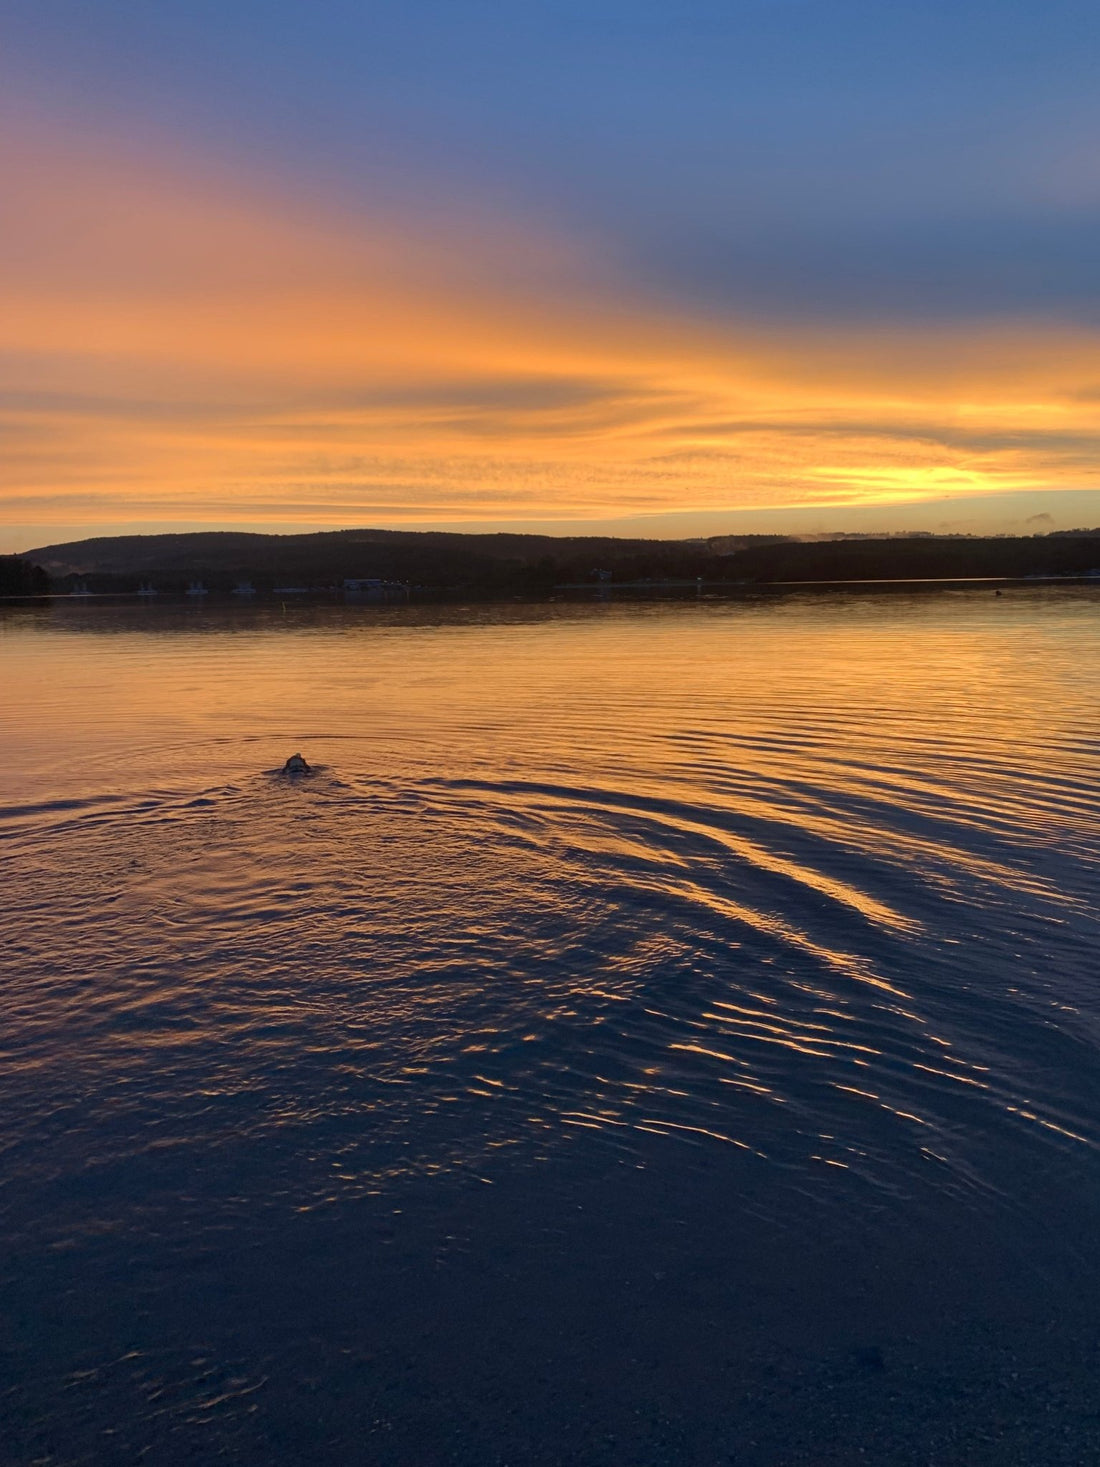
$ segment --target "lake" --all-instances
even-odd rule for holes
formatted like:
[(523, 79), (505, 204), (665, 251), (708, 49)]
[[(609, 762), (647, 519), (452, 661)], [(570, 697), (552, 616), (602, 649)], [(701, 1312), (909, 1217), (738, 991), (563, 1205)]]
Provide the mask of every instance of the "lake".
[[(1081, 1464), (1100, 1450), (1097, 1228), (1100, 1224), (1100, 823), (1100, 587), (798, 595), (693, 604), (421, 607), (150, 605), (65, 601), (0, 608), (0, 850), (5, 914), (0, 964), (0, 1271), (3, 1283), (2, 1460), (22, 1464), (598, 1464)], [(292, 780), (278, 771), (299, 750), (314, 772)]]

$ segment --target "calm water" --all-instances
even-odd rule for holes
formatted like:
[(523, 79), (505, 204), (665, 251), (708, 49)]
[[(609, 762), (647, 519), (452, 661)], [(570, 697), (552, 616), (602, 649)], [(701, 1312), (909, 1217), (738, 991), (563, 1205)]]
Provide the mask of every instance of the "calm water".
[[(802, 597), (757, 603), (452, 610), (68, 605), (0, 611), (0, 868), (6, 913), (0, 963), (0, 1195), (5, 1463), (608, 1463), (1089, 1462), (1100, 1449), (1095, 1234), (1100, 1221), (1100, 923), (1097, 918), (1100, 592), (1081, 590)], [(299, 748), (316, 773), (293, 782), (274, 772)]]

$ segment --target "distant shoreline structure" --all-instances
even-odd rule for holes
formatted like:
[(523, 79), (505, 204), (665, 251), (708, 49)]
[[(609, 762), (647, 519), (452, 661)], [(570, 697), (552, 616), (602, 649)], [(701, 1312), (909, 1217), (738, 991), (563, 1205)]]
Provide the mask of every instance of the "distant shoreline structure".
[[(827, 591), (870, 592), (987, 589), (1038, 589), (1053, 586), (1100, 586), (1100, 570), (1078, 575), (1032, 575), (1020, 577), (980, 577), (843, 579), (753, 582), (647, 581), (616, 583), (572, 583), (556, 586), (551, 594), (509, 597), (509, 601), (536, 604), (559, 601), (733, 600)], [(254, 607), (281, 603), (285, 607), (288, 595), (298, 605), (336, 604), (375, 607), (414, 604), (452, 604), (499, 601), (503, 598), (419, 587), (420, 595), (403, 586), (397, 594), (364, 596), (344, 593), (336, 588), (280, 588), (262, 596), (252, 590), (243, 600), (240, 593), (200, 593), (199, 605), (211, 604)], [(0, 595), (0, 603), (57, 602), (137, 603), (149, 608), (153, 596), (160, 607), (196, 605), (193, 591), (181, 593), (86, 591), (61, 591)]]

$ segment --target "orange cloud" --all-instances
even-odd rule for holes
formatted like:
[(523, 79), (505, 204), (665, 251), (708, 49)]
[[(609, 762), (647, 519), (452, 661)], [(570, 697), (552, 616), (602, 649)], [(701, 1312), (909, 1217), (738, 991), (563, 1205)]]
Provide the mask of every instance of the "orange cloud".
[(890, 332), (770, 330), (694, 320), (611, 292), (609, 265), (571, 243), (497, 220), (438, 219), (380, 208), (374, 218), (246, 189), (181, 165), (42, 137), (0, 157), (5, 216), (0, 258), (0, 512), (10, 525), (188, 522), (342, 523), (575, 518), (773, 505), (882, 503), (1025, 488), (1100, 487), (1100, 341), (1093, 335), (1030, 327)]

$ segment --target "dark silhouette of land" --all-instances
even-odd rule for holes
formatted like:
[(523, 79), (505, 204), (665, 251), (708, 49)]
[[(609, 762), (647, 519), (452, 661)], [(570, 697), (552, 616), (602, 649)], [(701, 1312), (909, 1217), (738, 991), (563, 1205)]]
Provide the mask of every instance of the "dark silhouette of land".
[(1081, 576), (1100, 571), (1100, 529), (1020, 537), (935, 536), (926, 534), (799, 539), (782, 536), (722, 536), (693, 540), (658, 540), (507, 534), (473, 534), (364, 529), (285, 535), (221, 532), (105, 537), (43, 547), (0, 559), (0, 595), (26, 595), (84, 587), (98, 593), (133, 593), (150, 584), (160, 593), (180, 593), (197, 581), (213, 593), (228, 593), (236, 584), (249, 583), (262, 595), (291, 589), (318, 592), (339, 589), (347, 578), (372, 578), (409, 587), (421, 596), (543, 597), (561, 588), (693, 585), (701, 579), (708, 587), (764, 586), (787, 583)]
[(12, 555), (0, 556), (0, 596), (30, 596), (48, 593), (51, 587), (50, 579), (46, 571), (32, 559)]

